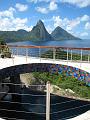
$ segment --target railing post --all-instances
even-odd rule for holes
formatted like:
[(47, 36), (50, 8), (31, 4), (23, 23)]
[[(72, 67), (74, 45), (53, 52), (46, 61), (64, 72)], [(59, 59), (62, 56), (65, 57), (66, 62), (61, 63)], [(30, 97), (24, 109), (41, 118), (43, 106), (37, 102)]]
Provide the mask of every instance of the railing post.
[(89, 57), (90, 57), (88, 52), (88, 62), (89, 64), (90, 58)]
[(71, 51), (71, 62), (72, 60), (72, 49)]
[(55, 60), (56, 56), (55, 58), (56, 54), (56, 50), (57, 49), (53, 48), (53, 60)]
[(41, 62), (41, 48), (39, 46), (39, 56)]
[(18, 48), (16, 48), (16, 55), (18, 55)]
[(67, 62), (68, 60), (68, 47), (67, 49)]
[(81, 50), (81, 62), (82, 60), (82, 48)]
[(26, 48), (26, 62), (27, 64), (28, 52), (28, 48)]
[(12, 54), (12, 60), (14, 66), (14, 53), (12, 48), (11, 52)]
[(46, 87), (46, 120), (50, 120), (50, 82), (48, 80)]

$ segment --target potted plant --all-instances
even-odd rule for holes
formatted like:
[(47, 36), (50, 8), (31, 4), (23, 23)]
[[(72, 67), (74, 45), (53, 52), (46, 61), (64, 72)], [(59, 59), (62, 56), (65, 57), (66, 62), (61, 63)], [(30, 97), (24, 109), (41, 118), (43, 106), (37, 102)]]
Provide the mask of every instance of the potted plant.
[(10, 50), (6, 44), (3, 50), (3, 53), (6, 58), (11, 58), (11, 54)]
[(1, 58), (7, 57), (5, 58), (11, 58), (11, 53), (7, 45), (3, 45), (5, 46), (2, 46), (1, 51)]

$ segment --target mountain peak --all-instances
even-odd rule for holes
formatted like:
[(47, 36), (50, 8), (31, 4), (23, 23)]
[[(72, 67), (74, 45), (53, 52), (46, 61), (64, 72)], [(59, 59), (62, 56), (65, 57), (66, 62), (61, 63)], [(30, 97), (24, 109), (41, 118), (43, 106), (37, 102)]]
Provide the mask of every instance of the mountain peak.
[(37, 26), (34, 26), (30, 33), (31, 33), (31, 37), (37, 40), (37, 41), (41, 41), (42, 39), (42, 41), (53, 40), (53, 39), (49, 33), (47, 31), (45, 27), (43, 22), (40, 20), (39, 20), (36, 25)]
[(62, 27), (58, 26), (57, 25), (56, 29), (60, 29)]
[(81, 39), (79, 38), (78, 38), (69, 33), (65, 30), (59, 26), (57, 26), (54, 31), (53, 30), (51, 34), (52, 36), (55, 40), (68, 40)]
[(54, 29), (57, 30), (65, 30), (59, 26), (58, 26)]
[(37, 23), (37, 25), (43, 25), (44, 27), (44, 24), (40, 19)]
[(23, 29), (20, 29), (16, 31), (20, 32), (27, 32), (27, 31)]

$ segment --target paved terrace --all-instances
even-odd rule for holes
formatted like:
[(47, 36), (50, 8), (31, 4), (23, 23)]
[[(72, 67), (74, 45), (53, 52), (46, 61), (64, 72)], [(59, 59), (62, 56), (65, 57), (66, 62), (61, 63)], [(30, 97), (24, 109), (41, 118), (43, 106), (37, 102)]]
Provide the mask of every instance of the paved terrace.
[[(74, 48), (60, 47), (44, 46), (15, 46), (9, 45), (8, 47), (10, 48), (12, 55), (12, 57), (10, 58), (0, 58), (0, 69), (1, 69), (12, 66), (24, 64), (33, 63), (50, 63), (59, 64), (75, 67), (86, 71), (90, 73), (90, 48)], [(43, 51), (46, 51), (46, 53), (46, 55), (41, 56), (43, 53)], [(57, 57), (59, 54), (59, 58), (57, 59), (56, 55)], [(64, 52), (63, 54), (60, 52)], [(79, 56), (77, 59), (77, 55)], [(47, 51), (51, 51), (49, 52), (47, 52)], [(61, 57), (60, 55), (61, 53)]]
[(49, 59), (39, 58), (33, 57), (19, 56), (14, 55), (13, 58), (3, 58), (5, 59), (1, 58), (0, 59), (0, 69), (6, 68), (12, 66), (24, 64), (33, 63), (49, 63), (60, 64), (74, 67), (84, 70), (90, 73), (90, 63), (84, 62), (75, 62), (64, 60), (57, 60)]

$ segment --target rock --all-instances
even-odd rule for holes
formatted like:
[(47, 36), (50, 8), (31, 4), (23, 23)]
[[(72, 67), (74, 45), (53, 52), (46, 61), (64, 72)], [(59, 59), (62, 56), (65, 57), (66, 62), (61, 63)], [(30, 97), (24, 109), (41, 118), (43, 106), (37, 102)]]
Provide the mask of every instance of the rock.
[(75, 94), (75, 92), (74, 92), (70, 89), (65, 89), (65, 91), (71, 93), (71, 94)]

